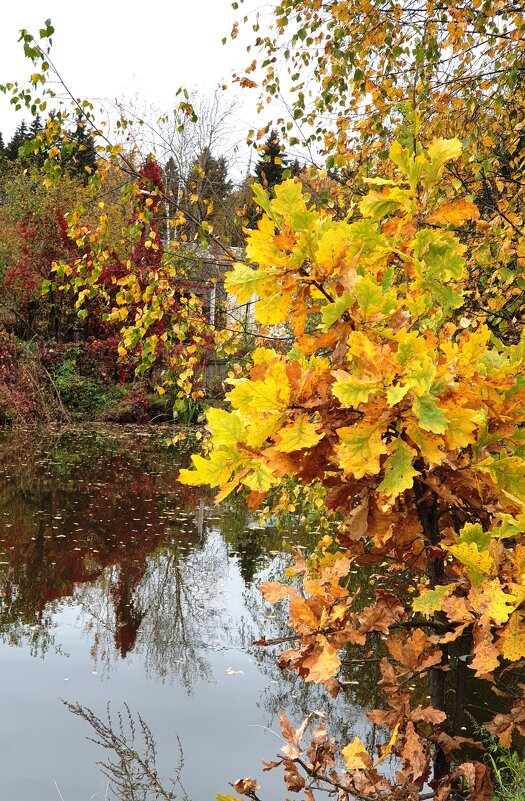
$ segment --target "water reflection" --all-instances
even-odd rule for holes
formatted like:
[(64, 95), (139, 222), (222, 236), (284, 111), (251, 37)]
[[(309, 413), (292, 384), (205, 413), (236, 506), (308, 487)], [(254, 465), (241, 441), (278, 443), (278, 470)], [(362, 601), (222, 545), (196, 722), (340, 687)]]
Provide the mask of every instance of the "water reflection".
[[(343, 740), (357, 735), (372, 742), (377, 733), (364, 717), (363, 710), (377, 704), (378, 662), (384, 651), (380, 637), (374, 642), (363, 666), (360, 653), (348, 651), (346, 668), (347, 694), (334, 702), (318, 687), (280, 672), (275, 663), (276, 649), (253, 647), (253, 640), (288, 634), (285, 608), (267, 606), (256, 587), (260, 580), (278, 577), (289, 562), (298, 534), (261, 528), (241, 503), (216, 508), (207, 494), (178, 485), (175, 478), (184, 455), (165, 446), (165, 430), (115, 429), (4, 432), (0, 444), (0, 641), (45, 660), (68, 677), (76, 665), (83, 664), (77, 632), (90, 653), (90, 679), (96, 675), (98, 689), (92, 701), (92, 683), (78, 677), (71, 700), (98, 706), (102, 715), (107, 699), (125, 700), (157, 730), (164, 725), (163, 710), (176, 703), (176, 730), (182, 738), (190, 774), (192, 739), (198, 752), (208, 736), (210, 750), (217, 749), (217, 764), (205, 781), (197, 764), (188, 781), (194, 798), (229, 791), (217, 777), (222, 774), (230, 780), (243, 771), (259, 774), (260, 757), (271, 758), (280, 746), (274, 738), (261, 747), (261, 730), (275, 725), (276, 711), (283, 706), (294, 719), (314, 708), (329, 709), (334, 732)], [(46, 735), (46, 722), (62, 694), (53, 684), (46, 717), (34, 723), (39, 746)], [(41, 768), (34, 762), (35, 785), (26, 797), (14, 784), (4, 790), (12, 801), (31, 801), (36, 796)], [(72, 783), (69, 797), (91, 797), (92, 787)], [(363, 586), (363, 606), (372, 590), (362, 573), (354, 579)], [(307, 547), (317, 539), (315, 534), (299, 537)], [(40, 697), (40, 686), (27, 691), (28, 698)], [(280, 777), (264, 779), (280, 791)], [(80, 734), (75, 746), (82, 755), (84, 746)], [(61, 666), (68, 653), (70, 666), (67, 673)], [(233, 752), (225, 731), (237, 740)], [(248, 758), (240, 753), (253, 739)], [(248, 735), (241, 725), (259, 727)], [(34, 701), (27, 707), (32, 721)], [(11, 748), (7, 738), (0, 747)]]
[[(283, 568), (281, 555), (291, 551), (286, 534), (260, 528), (241, 503), (216, 510), (207, 494), (178, 485), (175, 479), (182, 456), (164, 446), (165, 432), (144, 436), (143, 430), (74, 430), (40, 433), (31, 431), (6, 434), (0, 452), (0, 589), (0, 636), (13, 645), (30, 642), (33, 654), (43, 656), (54, 643), (53, 629), (57, 610), (67, 604), (78, 608), (97, 666), (107, 673), (115, 662), (136, 651), (142, 654), (147, 672), (162, 678), (178, 678), (189, 691), (196, 678), (210, 680), (206, 654), (210, 649), (245, 647), (261, 633), (242, 619), (240, 630), (233, 629), (225, 610), (224, 589), (231, 560), (235, 560), (251, 601), (251, 616), (264, 621), (263, 600), (251, 585), (256, 574), (272, 562), (275, 574)], [(257, 662), (274, 661), (260, 654)]]

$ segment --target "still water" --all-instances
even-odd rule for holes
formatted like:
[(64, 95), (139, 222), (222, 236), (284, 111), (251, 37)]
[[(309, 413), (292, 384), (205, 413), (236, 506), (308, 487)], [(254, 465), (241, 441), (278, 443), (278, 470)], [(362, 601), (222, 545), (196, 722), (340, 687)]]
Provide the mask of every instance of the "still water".
[(289, 562), (299, 535), (262, 527), (238, 502), (215, 507), (209, 495), (177, 484), (176, 475), (186, 455), (165, 445), (166, 432), (137, 428), (2, 432), (0, 443), (0, 706), (3, 715), (0, 730), (0, 798), (9, 801), (84, 801), (107, 798), (107, 782), (96, 763), (109, 755), (87, 738), (93, 733), (86, 721), (71, 714), (61, 701), (79, 702), (104, 719), (108, 703), (114, 716), (128, 705), (132, 713), (143, 716), (157, 742), (159, 773), (167, 778), (179, 762), (179, 740), (184, 760), (181, 777), (188, 798), (201, 801), (232, 791), (228, 783), (243, 775), (258, 777), (264, 801), (286, 797), (279, 770), (262, 774), (261, 758), (271, 760), (281, 747), (276, 711), (282, 706), (297, 724), (302, 713), (321, 706), (329, 711), (340, 739), (374, 736), (361, 708), (374, 706), (378, 675), (373, 662), (367, 671), (348, 669), (348, 697), (334, 703), (319, 689), (280, 672), (274, 664), (276, 650), (253, 647), (253, 640), (287, 633), (284, 611), (267, 606), (255, 587), (260, 580), (278, 577)]

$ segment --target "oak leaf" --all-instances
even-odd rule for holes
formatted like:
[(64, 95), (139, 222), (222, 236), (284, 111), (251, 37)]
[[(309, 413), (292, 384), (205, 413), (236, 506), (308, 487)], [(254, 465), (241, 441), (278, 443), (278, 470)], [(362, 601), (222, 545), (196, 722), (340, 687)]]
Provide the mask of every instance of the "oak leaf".
[(512, 662), (517, 661), (525, 656), (525, 626), (522, 622), (523, 614), (519, 611), (514, 611), (510, 616), (508, 621), (504, 628), (501, 630), (497, 645), (503, 657)]
[(347, 770), (363, 769), (365, 770), (372, 767), (372, 760), (360, 738), (356, 736), (353, 741), (340, 751), (345, 761)]
[(438, 223), (438, 224), (460, 226), (465, 222), (471, 220), (475, 220), (479, 218), (479, 212), (476, 206), (471, 202), (463, 198), (452, 202), (446, 202), (442, 204), (427, 217), (427, 222)]
[(380, 457), (388, 451), (387, 447), (383, 440), (381, 427), (374, 423), (362, 424), (353, 426), (338, 428), (337, 433), (342, 443), (336, 447), (336, 454), (339, 464), (345, 473), (351, 473), (357, 478), (361, 478), (367, 474), (377, 474), (380, 469)]
[(259, 588), (267, 602), (273, 604), (291, 596), (297, 592), (296, 588), (282, 584), (278, 582), (270, 582), (268, 581), (261, 584)]
[(378, 488), (380, 492), (392, 498), (396, 497), (406, 490), (412, 488), (414, 477), (418, 475), (418, 471), (413, 468), (413, 460), (417, 453), (401, 439), (396, 439), (392, 452), (386, 460), (384, 465), (385, 471), (384, 477)]
[(320, 683), (325, 682), (332, 678), (338, 673), (341, 663), (338, 654), (338, 649), (330, 644), (324, 637), (319, 637), (320, 650), (317, 650), (303, 661), (303, 666), (308, 672), (305, 680)]
[(319, 424), (310, 422), (304, 414), (295, 419), (292, 424), (281, 429), (278, 434), (278, 441), (276, 445), (276, 450), (288, 453), (309, 448), (315, 445), (324, 437), (324, 433), (318, 433)]

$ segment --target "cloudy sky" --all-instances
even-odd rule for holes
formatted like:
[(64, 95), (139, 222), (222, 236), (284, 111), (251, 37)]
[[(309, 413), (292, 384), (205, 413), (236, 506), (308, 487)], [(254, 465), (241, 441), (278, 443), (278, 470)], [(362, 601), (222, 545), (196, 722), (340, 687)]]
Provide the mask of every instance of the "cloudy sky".
[[(247, 63), (245, 48), (250, 38), (248, 29), (235, 41), (222, 46), (221, 39), (228, 35), (235, 20), (257, 8), (264, 14), (263, 0), (246, 0), (242, 11), (232, 11), (229, 0), (160, 0), (150, 2), (99, 0), (73, 4), (68, 0), (26, 0), (22, 3), (6, 3), (2, 9), (2, 24), (0, 28), (0, 82), (26, 79), (31, 71), (29, 62), (24, 59), (21, 46), (17, 41), (20, 27), (35, 33), (49, 17), (54, 27), (52, 59), (74, 96), (125, 101), (136, 97), (138, 103), (151, 104), (165, 112), (173, 107), (175, 91), (181, 85), (197, 89), (202, 93), (210, 93), (219, 82), (227, 82), (231, 71)], [(242, 92), (243, 98), (237, 113), (237, 129), (245, 131), (255, 124), (260, 125), (264, 122), (255, 115), (256, 93)], [(12, 112), (7, 99), (0, 96), (0, 130), (7, 141), (21, 118)]]

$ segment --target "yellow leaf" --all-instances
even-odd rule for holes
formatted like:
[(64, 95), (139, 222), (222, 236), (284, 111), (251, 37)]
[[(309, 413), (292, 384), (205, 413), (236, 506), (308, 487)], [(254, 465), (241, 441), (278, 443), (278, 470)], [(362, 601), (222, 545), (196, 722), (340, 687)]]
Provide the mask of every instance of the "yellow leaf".
[(480, 424), (480, 415), (472, 409), (460, 407), (450, 403), (442, 406), (446, 414), (448, 422), (448, 427), (444, 434), (447, 445), (450, 449), (460, 448), (464, 448), (476, 442), (476, 431)]
[(212, 435), (214, 446), (227, 445), (233, 445), (244, 441), (245, 429), (238, 411), (229, 412), (225, 410), (217, 408), (211, 408), (206, 412), (207, 422), (207, 426)]
[(472, 610), (480, 615), (488, 616), (497, 623), (502, 624), (506, 622), (514, 609), (517, 600), (515, 596), (504, 592), (498, 579), (483, 582), (482, 588), (472, 587), (469, 593), (468, 598)]
[(374, 763), (374, 767), (376, 767), (391, 753), (394, 746), (397, 740), (398, 733), (400, 726), (399, 721), (395, 726), (391, 737), (388, 743), (382, 749), (382, 753), (380, 758)]
[(478, 370), (481, 356), (485, 353), (490, 335), (490, 331), (486, 325), (480, 325), (476, 331), (464, 333), (459, 343), (457, 358), (457, 370), (460, 375), (464, 377), (472, 377)]
[(341, 403), (346, 408), (351, 408), (367, 402), (370, 395), (382, 388), (381, 382), (371, 376), (354, 376), (342, 370), (336, 370), (331, 373), (336, 379), (332, 387), (332, 393)]
[(484, 576), (490, 575), (494, 565), (493, 560), (487, 550), (479, 551), (477, 543), (473, 542), (462, 542), (445, 548), (454, 556), (454, 557), (469, 569), (469, 577), (474, 583), (479, 584)]
[(236, 298), (240, 304), (245, 304), (250, 302), (254, 295), (259, 295), (263, 287), (267, 284), (270, 279), (267, 273), (259, 269), (254, 269), (243, 263), (236, 263), (231, 271), (226, 274), (224, 285), (225, 290)]
[(382, 431), (381, 426), (372, 423), (362, 423), (354, 426), (339, 428), (336, 432), (341, 440), (341, 444), (335, 448), (338, 462), (345, 473), (353, 474), (358, 479), (368, 474), (376, 475), (380, 470), (380, 456), (386, 454), (388, 449), (382, 438)]
[(356, 736), (353, 741), (343, 748), (341, 752), (346, 764), (346, 768), (349, 770), (362, 769), (368, 769), (372, 767), (372, 762), (370, 757), (363, 742)]
[(265, 493), (278, 482), (277, 478), (266, 464), (262, 460), (254, 459), (250, 461), (248, 466), (250, 471), (242, 480), (242, 483), (250, 489), (259, 493)]
[(507, 623), (501, 631), (497, 645), (503, 657), (510, 661), (517, 661), (525, 657), (525, 625), (522, 624), (522, 619), (523, 613), (516, 611), (511, 614)]
[(438, 465), (442, 463), (446, 457), (446, 453), (441, 449), (445, 444), (443, 438), (437, 435), (424, 431), (415, 423), (409, 422), (405, 429), (407, 434), (420, 451), (423, 457), (429, 461), (433, 465)]
[(402, 440), (399, 437), (395, 442), (393, 450), (385, 462), (385, 474), (383, 480), (379, 486), (378, 490), (391, 498), (395, 498), (405, 491), (413, 486), (413, 479), (419, 472), (413, 468), (413, 462), (416, 452)]
[(413, 599), (412, 604), (414, 611), (419, 612), (428, 618), (433, 613), (441, 610), (443, 599), (452, 594), (457, 586), (457, 583), (446, 585), (436, 585), (434, 589), (425, 591)]
[(275, 411), (282, 411), (286, 406), (286, 400), (280, 398), (280, 388), (272, 378), (266, 378), (264, 381), (260, 380), (253, 381), (246, 379), (241, 379), (230, 392), (228, 397), (232, 405), (239, 410), (242, 415), (248, 415), (252, 412)]
[(291, 425), (284, 428), (279, 431), (278, 441), (276, 446), (276, 450), (287, 453), (312, 447), (316, 444), (324, 437), (324, 433), (317, 433), (318, 423), (311, 423), (305, 415), (301, 415)]
[(182, 469), (179, 474), (178, 479), (181, 483), (192, 486), (207, 484), (213, 487), (222, 485), (228, 482), (234, 469), (239, 466), (241, 459), (240, 455), (235, 451), (229, 448), (221, 447), (212, 452), (207, 460), (199, 455), (192, 455), (192, 460), (195, 470)]

